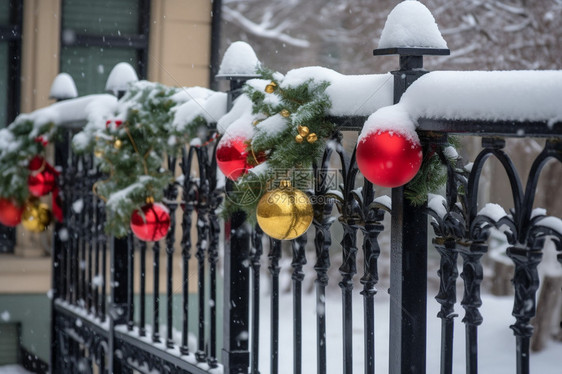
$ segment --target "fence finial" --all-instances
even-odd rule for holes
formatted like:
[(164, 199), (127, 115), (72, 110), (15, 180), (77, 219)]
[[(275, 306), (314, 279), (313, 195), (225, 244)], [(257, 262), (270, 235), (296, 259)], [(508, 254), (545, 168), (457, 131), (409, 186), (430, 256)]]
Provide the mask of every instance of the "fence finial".
[(54, 79), (50, 89), (49, 99), (62, 100), (70, 99), (78, 97), (77, 89), (75, 83), (73, 79), (69, 74), (65, 73), (60, 73)]
[(445, 55), (450, 54), (446, 41), (443, 38), (433, 16), (426, 6), (417, 1), (403, 1), (396, 6), (389, 14), (386, 20), (379, 43), (378, 48), (374, 50), (374, 55), (383, 55), (398, 54), (402, 56)]
[(231, 44), (226, 50), (223, 58), (216, 78), (221, 79), (236, 80), (249, 79), (258, 77), (257, 73), (260, 63), (252, 47), (247, 42), (238, 41)]
[(121, 62), (116, 65), (111, 71), (107, 80), (105, 90), (112, 93), (116, 96), (119, 96), (119, 92), (120, 93), (127, 91), (129, 84), (138, 81), (138, 77), (136, 71), (130, 64), (125, 62)]

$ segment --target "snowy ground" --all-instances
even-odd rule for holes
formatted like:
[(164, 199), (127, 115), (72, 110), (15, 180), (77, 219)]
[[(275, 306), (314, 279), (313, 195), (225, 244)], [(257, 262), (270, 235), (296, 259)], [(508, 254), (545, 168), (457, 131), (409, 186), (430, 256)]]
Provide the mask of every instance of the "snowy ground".
[[(515, 339), (509, 326), (514, 320), (511, 315), (512, 297), (496, 297), (483, 295), (483, 305), (481, 309), (485, 321), (479, 330), (479, 368), (483, 373), (510, 374), (515, 373)], [(340, 373), (342, 369), (341, 318), (341, 306), (339, 294), (333, 294), (327, 297), (327, 352), (329, 373)], [(385, 292), (380, 292), (376, 297), (376, 373), (388, 373), (388, 325), (390, 296)], [(316, 373), (316, 342), (314, 293), (303, 296), (303, 373)], [(292, 373), (292, 295), (288, 293), (281, 296), (280, 327), (280, 373)], [(439, 307), (431, 294), (428, 298), (428, 346), (427, 373), (439, 373), (440, 335), (440, 320), (436, 317)], [(531, 369), (532, 373), (551, 374), (560, 373), (560, 356), (562, 352), (562, 344), (552, 341), (543, 352), (531, 355)], [(354, 372), (363, 373), (363, 308), (361, 296), (357, 292), (354, 296), (353, 312), (354, 316), (354, 338), (353, 342), (354, 358)], [(260, 372), (265, 373), (269, 372), (269, 299), (263, 295), (261, 308), (260, 341)], [(465, 373), (464, 348), (464, 325), (460, 322), (465, 312), (458, 305), (457, 312), (460, 316), (455, 322), (454, 360), (455, 364), (454, 373)]]
[(18, 365), (7, 365), (3, 366), (0, 366), (0, 374), (33, 374), (22, 367)]

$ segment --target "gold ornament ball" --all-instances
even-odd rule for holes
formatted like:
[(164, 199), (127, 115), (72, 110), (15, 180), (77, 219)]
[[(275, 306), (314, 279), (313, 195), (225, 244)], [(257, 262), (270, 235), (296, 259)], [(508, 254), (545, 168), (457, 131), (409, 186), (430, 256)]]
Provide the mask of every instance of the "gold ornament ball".
[(269, 94), (273, 93), (275, 90), (277, 86), (275, 82), (270, 82), (265, 88), (265, 92)]
[(309, 134), (309, 128), (306, 126), (302, 126), (298, 125), (297, 130), (300, 136), (304, 138), (305, 137)]
[(308, 135), (307, 140), (309, 143), (313, 143), (317, 141), (317, 139), (318, 139), (316, 134), (314, 133), (312, 133)]
[(303, 136), (299, 135), (296, 135), (295, 137), (295, 141), (298, 143), (302, 143), (304, 139)]
[(102, 158), (104, 154), (102, 150), (95, 150), (94, 152), (94, 156), (98, 158)]
[(257, 207), (257, 221), (263, 232), (273, 238), (281, 240), (290, 240), (298, 237), (305, 233), (313, 221), (313, 208), (309, 198), (304, 192), (291, 186), (290, 181), (285, 180), (281, 182), (280, 187), (266, 193), (260, 200)]
[(31, 200), (25, 203), (24, 210), (22, 214), (22, 219), (21, 224), (29, 231), (38, 233), (46, 230), (47, 226), (51, 223), (52, 219), (52, 214), (47, 204), (37, 202), (39, 200)]
[(286, 109), (282, 109), (280, 112), (281, 116), (284, 116), (282, 117), (286, 118), (290, 116), (290, 112)]
[(115, 140), (114, 144), (114, 148), (116, 149), (120, 149), (122, 146), (122, 141), (120, 139), (116, 139), (118, 140)]

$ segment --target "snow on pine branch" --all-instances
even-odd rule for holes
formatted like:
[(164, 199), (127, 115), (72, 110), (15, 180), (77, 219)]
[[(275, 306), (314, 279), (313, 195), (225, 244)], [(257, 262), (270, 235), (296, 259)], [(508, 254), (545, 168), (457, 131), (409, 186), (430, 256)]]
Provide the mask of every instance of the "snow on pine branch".
[(295, 38), (287, 34), (286, 30), (291, 27), (291, 22), (284, 20), (275, 26), (272, 21), (273, 16), (272, 12), (265, 12), (260, 23), (255, 22), (246, 17), (240, 12), (226, 6), (223, 6), (223, 16), (225, 20), (236, 24), (248, 32), (257, 36), (264, 38), (277, 40), (296, 47), (306, 48), (310, 46), (310, 41), (303, 39)]

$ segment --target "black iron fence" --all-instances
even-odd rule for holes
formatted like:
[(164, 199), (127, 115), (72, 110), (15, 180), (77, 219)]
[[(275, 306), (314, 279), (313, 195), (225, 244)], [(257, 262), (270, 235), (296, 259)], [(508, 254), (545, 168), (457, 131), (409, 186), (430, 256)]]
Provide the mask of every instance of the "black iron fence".
[[(65, 222), (56, 226), (53, 259), (54, 284), (51, 369), (53, 373), (97, 372), (124, 373), (142, 372), (231, 373), (258, 373), (259, 353), (265, 346), (271, 351), (268, 373), (280, 372), (280, 329), (292, 329), (292, 372), (302, 373), (303, 347), (303, 298), (315, 297), (317, 373), (333, 370), (350, 373), (357, 354), (353, 349), (353, 325), (360, 326), (364, 337), (364, 373), (375, 373), (375, 308), (378, 281), (379, 235), (385, 229), (382, 222), (385, 214), (391, 214), (390, 345), (390, 373), (426, 373), (428, 215), (433, 216), (434, 247), (440, 256), (440, 285), (436, 300), (441, 306), (441, 373), (453, 373), (453, 331), (457, 298), (456, 284), (460, 265), (464, 292), (460, 303), (466, 312), (462, 320), (466, 327), (466, 373), (478, 373), (478, 328), (482, 325), (480, 287), (483, 277), (482, 257), (488, 250), (487, 241), (492, 228), (508, 227), (508, 255), (515, 265), (513, 323), (517, 373), (529, 373), (529, 347), (539, 279), (537, 270), (546, 236), (553, 238), (559, 252), (561, 235), (540, 216), (530, 214), (541, 169), (551, 157), (562, 162), (562, 124), (497, 121), (488, 123), (421, 119), (418, 130), (424, 149), (439, 149), (450, 134), (481, 136), (483, 147), (470, 170), (450, 163), (445, 155), (438, 153), (449, 174), (443, 206), (446, 212), (411, 206), (404, 197), (404, 187), (392, 189), (392, 207), (377, 199), (373, 185), (359, 178), (354, 154), (347, 155), (343, 146), (329, 147), (314, 168), (315, 177), (329, 169), (332, 158), (341, 162), (341, 200), (329, 191), (326, 178), (315, 179), (313, 194), (316, 198), (313, 224), (314, 274), (305, 274), (307, 235), (292, 240), (292, 326), (280, 326), (280, 313), (289, 313), (280, 303), (281, 241), (265, 238), (259, 227), (249, 228), (242, 213), (235, 213), (222, 225), (218, 214), (226, 189), (217, 185), (214, 144), (185, 148), (181, 160), (168, 158), (168, 169), (175, 170), (178, 164), (185, 178), (167, 188), (165, 202), (171, 211), (172, 228), (163, 242), (147, 243), (132, 238), (118, 239), (104, 236), (104, 203), (92, 193), (92, 184), (101, 177), (92, 156), (76, 156), (68, 145), (73, 129), (67, 130), (67, 139), (57, 145), (56, 164), (62, 167), (62, 188)], [(328, 367), (327, 347), (332, 343), (326, 333), (326, 295), (331, 265), (332, 228), (337, 219), (343, 229), (338, 283), (341, 289), (342, 332), (340, 368)], [(499, 159), (507, 174), (514, 202), (512, 212), (497, 221), (478, 212), (479, 181), (485, 161), (492, 156)], [(524, 136), (546, 138), (545, 148), (534, 162), (523, 189), (522, 180), (504, 148), (506, 138), (522, 137), (521, 127), (525, 129)], [(396, 103), (410, 84), (422, 74), (422, 50), (400, 51), (401, 69), (394, 73)], [(341, 144), (343, 131), (358, 131), (365, 118), (333, 118), (340, 125), (332, 140)], [(354, 277), (360, 277), (364, 320), (352, 319)], [(271, 288), (269, 300), (263, 300), (260, 285), (262, 258), (267, 257)], [(260, 310), (263, 303), (270, 303), (270, 324), (266, 331), (269, 341), (260, 340)], [(303, 294), (304, 277), (315, 278), (315, 295)], [(357, 252), (363, 251), (363, 269), (357, 269)], [(244, 82), (232, 80), (232, 97)], [(175, 271), (181, 271), (179, 283), (174, 282)], [(264, 243), (268, 243), (269, 253), (264, 254)], [(220, 277), (218, 261), (223, 261)]]

